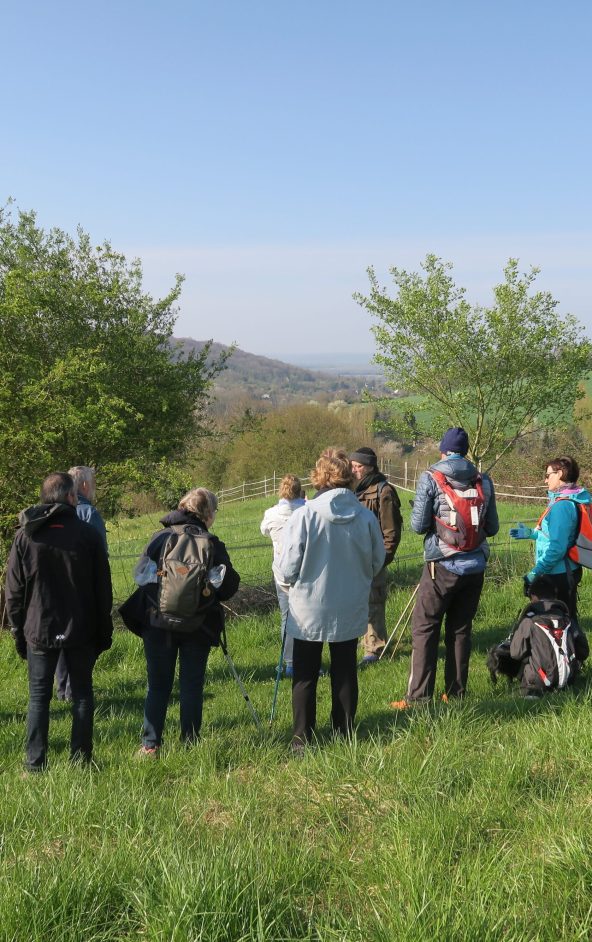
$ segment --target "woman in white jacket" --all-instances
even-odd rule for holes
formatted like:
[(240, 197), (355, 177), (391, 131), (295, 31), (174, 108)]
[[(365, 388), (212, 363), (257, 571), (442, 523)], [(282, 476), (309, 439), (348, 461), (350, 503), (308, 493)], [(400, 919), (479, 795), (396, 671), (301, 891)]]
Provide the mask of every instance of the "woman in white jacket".
[(293, 707), (293, 751), (300, 754), (313, 735), (316, 721), (316, 689), (324, 641), (329, 643), (331, 661), (332, 727), (337, 734), (349, 735), (353, 727), (358, 697), (356, 651), (358, 638), (366, 632), (370, 583), (383, 566), (385, 556), (384, 543), (379, 524), (374, 514), (359, 502), (351, 489), (354, 481), (349, 460), (344, 450), (328, 449), (321, 455), (311, 476), (318, 493), (292, 516), (284, 533), (283, 549), (279, 565), (281, 579), (290, 584), (287, 634), (294, 639), (292, 703)]
[[(283, 640), (288, 612), (288, 595), (289, 585), (282, 580), (279, 570), (279, 561), (281, 557), (283, 534), (284, 528), (294, 511), (305, 504), (305, 500), (301, 482), (297, 476), (288, 473), (281, 480), (279, 490), (280, 501), (265, 512), (260, 528), (262, 534), (271, 538), (273, 545), (273, 561), (272, 566), (281, 618), (281, 636)], [(283, 657), (286, 677), (293, 677), (293, 639), (286, 636), (284, 644)]]

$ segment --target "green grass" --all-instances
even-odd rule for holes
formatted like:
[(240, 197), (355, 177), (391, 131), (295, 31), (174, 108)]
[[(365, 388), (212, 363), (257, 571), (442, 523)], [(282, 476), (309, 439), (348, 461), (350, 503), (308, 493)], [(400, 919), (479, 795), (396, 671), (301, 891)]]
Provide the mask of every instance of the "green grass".
[[(137, 759), (145, 682), (141, 641), (122, 630), (97, 666), (96, 771), (71, 768), (68, 763), (69, 709), (56, 701), (52, 707), (49, 772), (39, 777), (21, 777), (26, 702), (26, 672), (5, 632), (0, 638), (1, 699), (0, 752), (2, 803), (0, 940), (178, 942), (193, 940), (335, 940), (417, 942), (428, 940), (588, 940), (592, 934), (592, 818), (592, 696), (585, 677), (580, 689), (539, 703), (525, 702), (501, 684), (492, 689), (485, 667), (485, 649), (507, 631), (521, 603), (519, 576), (530, 566), (528, 545), (504, 546), (509, 523), (537, 514), (502, 504), (503, 530), (493, 556), (475, 628), (469, 695), (463, 704), (418, 709), (411, 715), (392, 715), (387, 701), (404, 694), (409, 667), (410, 640), (406, 634), (394, 660), (361, 673), (357, 737), (351, 744), (330, 741), (328, 678), (319, 680), (319, 743), (300, 763), (289, 758), (290, 692), (282, 681), (275, 727), (267, 727), (279, 641), (276, 615), (246, 617), (229, 622), (229, 648), (267, 729), (258, 734), (219, 650), (210, 658), (201, 744), (186, 750), (178, 741), (178, 702), (171, 702), (162, 757), (157, 761)], [(266, 502), (223, 507), (215, 528), (254, 584), (269, 579), (270, 550), (257, 531)], [(417, 577), (421, 561), (412, 559), (394, 569), (387, 619), (392, 628)], [(135, 553), (158, 522), (141, 519), (110, 528), (112, 561), (136, 540)], [(422, 543), (406, 530), (401, 555), (414, 555)], [(584, 578), (581, 608), (590, 613), (591, 580)]]

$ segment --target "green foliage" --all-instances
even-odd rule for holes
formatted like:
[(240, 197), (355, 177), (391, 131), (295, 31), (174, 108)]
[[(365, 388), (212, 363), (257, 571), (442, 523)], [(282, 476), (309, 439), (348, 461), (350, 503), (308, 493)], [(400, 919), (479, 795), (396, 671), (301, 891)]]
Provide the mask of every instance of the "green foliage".
[(352, 445), (352, 436), (347, 424), (335, 412), (318, 405), (297, 405), (256, 417), (251, 427), (246, 429), (234, 442), (230, 449), (227, 472), (227, 483), (231, 484), (261, 478), (274, 469), (281, 474), (287, 473), (306, 474), (311, 469), (322, 450), (331, 445), (347, 447)]
[[(34, 213), (11, 213), (10, 208), (0, 211), (0, 504), (3, 522), (36, 496), (40, 481), (49, 471), (81, 463), (98, 467), (100, 486), (110, 482), (117, 488), (127, 481), (147, 477), (153, 466), (172, 456), (180, 456), (203, 430), (209, 383), (223, 365), (224, 357), (207, 366), (208, 346), (197, 354), (181, 355), (171, 353), (171, 341), (182, 280), (178, 275), (174, 288), (160, 301), (143, 292), (140, 261), (128, 262), (108, 244), (93, 246), (88, 235), (79, 229), (75, 239), (55, 228), (47, 232), (38, 227)], [(107, 503), (115, 501), (115, 490)]]
[[(410, 421), (414, 438), (419, 434), (418, 424), (423, 424), (423, 431), (437, 438), (448, 425), (463, 426), (469, 432), (472, 459), (492, 466), (516, 442), (536, 429), (552, 428), (572, 418), (574, 402), (583, 395), (578, 385), (589, 369), (591, 347), (575, 317), (558, 315), (556, 302), (548, 292), (531, 292), (538, 270), (521, 274), (516, 260), (509, 260), (504, 272), (504, 281), (495, 287), (493, 304), (486, 308), (468, 303), (464, 289), (456, 286), (448, 272), (452, 266), (429, 254), (422, 266), (423, 274), (391, 268), (396, 294), (393, 298), (379, 285), (373, 269), (369, 269), (370, 295), (356, 294), (356, 299), (379, 322), (372, 328), (379, 351), (374, 359), (385, 367), (390, 384), (417, 396)], [(409, 405), (402, 399), (397, 408), (398, 429), (410, 431)]]

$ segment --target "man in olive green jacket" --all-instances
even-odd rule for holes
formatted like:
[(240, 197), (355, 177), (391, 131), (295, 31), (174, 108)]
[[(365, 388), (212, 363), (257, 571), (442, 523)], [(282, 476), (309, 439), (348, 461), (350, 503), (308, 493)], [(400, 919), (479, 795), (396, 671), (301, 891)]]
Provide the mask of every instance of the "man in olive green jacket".
[(393, 559), (401, 538), (402, 522), (399, 497), (395, 488), (378, 469), (376, 453), (370, 448), (362, 447), (349, 456), (353, 473), (358, 482), (355, 492), (360, 502), (374, 513), (379, 523), (383, 537), (385, 552), (385, 564), (372, 583), (369, 600), (368, 629), (362, 640), (364, 654), (361, 665), (365, 667), (378, 661), (387, 640), (385, 613), (387, 590), (386, 567)]

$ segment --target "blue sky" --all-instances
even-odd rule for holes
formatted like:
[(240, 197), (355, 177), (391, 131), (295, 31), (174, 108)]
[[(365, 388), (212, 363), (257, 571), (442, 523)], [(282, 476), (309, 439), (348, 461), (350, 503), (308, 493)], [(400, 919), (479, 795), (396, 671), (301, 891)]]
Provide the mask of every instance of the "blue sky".
[(42, 224), (72, 231), (80, 223), (97, 242), (108, 237), (116, 248), (143, 259), (146, 289), (163, 295), (178, 270), (186, 274), (177, 334), (230, 342), (257, 353), (373, 351), (370, 319), (350, 298), (353, 291), (366, 289), (366, 267), (372, 263), (385, 283), (389, 265), (417, 269), (428, 251), (448, 259), (473, 299), (486, 303), (509, 255), (542, 269), (539, 282), (592, 329), (591, 70), (592, 5), (586, 0), (559, 4), (541, 0), (404, 3), (342, 0), (177, 2), (24, 3), (2, 1), (0, 19), (3, 41), (0, 200), (12, 195), (23, 209), (36, 209)]

